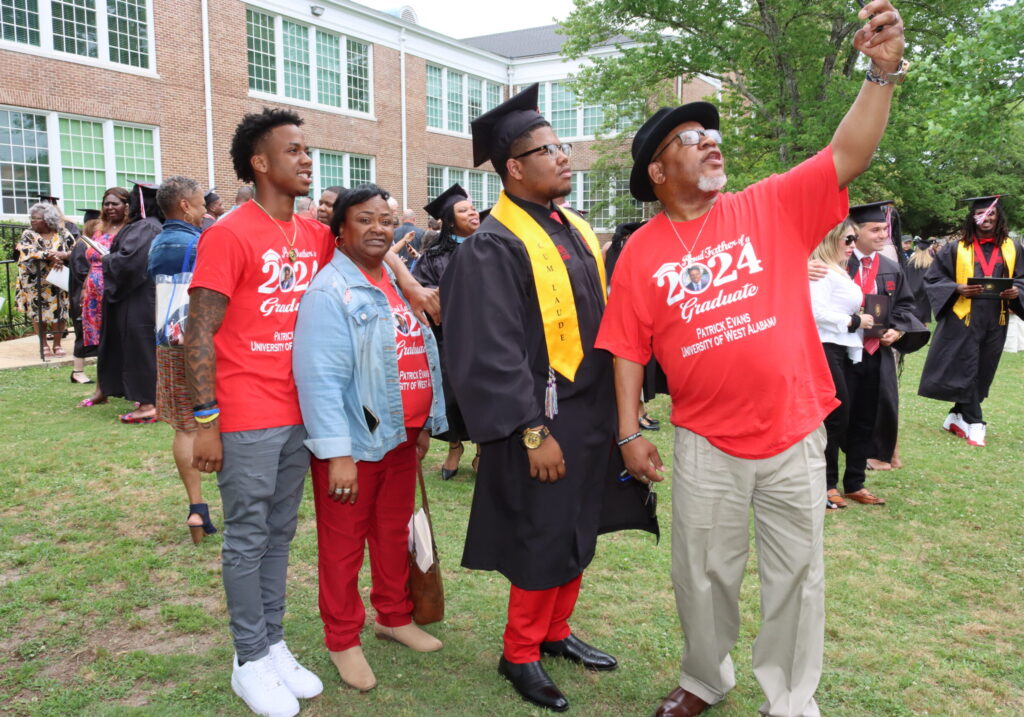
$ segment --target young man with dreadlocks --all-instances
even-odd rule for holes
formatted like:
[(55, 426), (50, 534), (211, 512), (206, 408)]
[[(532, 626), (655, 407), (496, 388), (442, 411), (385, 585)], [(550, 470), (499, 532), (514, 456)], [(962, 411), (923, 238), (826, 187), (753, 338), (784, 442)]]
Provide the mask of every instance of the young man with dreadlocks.
[[(960, 240), (948, 244), (941, 249), (924, 277), (924, 286), (937, 322), (934, 338), (922, 372), (918, 393), (925, 397), (954, 403), (943, 423), (943, 429), (963, 438), (972, 446), (985, 446), (986, 426), (980, 405), (987, 396), (998, 366), (1006, 337), (1009, 311), (1024, 318), (1024, 307), (1021, 297), (1024, 292), (1024, 257), (1021, 245), (1010, 238), (1000, 195), (962, 200), (970, 205)], [(1012, 286), (1001, 289), (997, 295), (987, 295), (982, 284), (967, 282), (971, 277), (1012, 279)]]

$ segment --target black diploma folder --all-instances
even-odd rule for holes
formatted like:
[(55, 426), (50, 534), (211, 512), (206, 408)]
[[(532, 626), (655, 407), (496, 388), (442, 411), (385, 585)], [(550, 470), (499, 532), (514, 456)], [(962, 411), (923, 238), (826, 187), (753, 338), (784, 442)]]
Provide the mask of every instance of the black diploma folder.
[(967, 280), (968, 285), (982, 285), (982, 293), (970, 298), (979, 299), (1000, 299), (999, 295), (1002, 291), (1012, 288), (1013, 284), (1012, 278), (970, 277)]
[(865, 338), (880, 338), (888, 328), (890, 301), (890, 297), (885, 294), (865, 294), (863, 314), (869, 313), (873, 316), (874, 322), (872, 329), (865, 329), (863, 334)]

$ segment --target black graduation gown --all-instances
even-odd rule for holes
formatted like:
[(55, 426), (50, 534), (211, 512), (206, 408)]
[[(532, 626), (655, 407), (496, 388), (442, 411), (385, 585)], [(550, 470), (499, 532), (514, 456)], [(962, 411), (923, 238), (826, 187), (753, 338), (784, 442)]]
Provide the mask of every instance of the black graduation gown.
[[(447, 370), (443, 352), (444, 338), (443, 326), (434, 324), (431, 320), (431, 328), (435, 337), (441, 357), (441, 367), (442, 387), (445, 399), (445, 408), (449, 429), (445, 432), (431, 437), (449, 442), (461, 442), (469, 440), (469, 435), (463, 416), (453, 392)], [(455, 255), (455, 251), (442, 253), (428, 251), (416, 263), (411, 274), (424, 286), (429, 288), (438, 287), (449, 264)]]
[[(888, 327), (905, 332), (904, 336), (890, 347), (880, 346), (878, 350), (881, 354), (879, 381), (879, 393), (875, 422), (874, 445), (871, 457), (888, 462), (892, 457), (898, 439), (898, 367), (899, 355), (915, 352), (926, 344), (930, 336), (930, 332), (915, 314), (915, 303), (906, 278), (898, 264), (876, 252), (879, 268), (876, 276), (874, 293), (888, 295), (890, 299)], [(848, 263), (848, 272), (851, 278), (855, 278), (859, 265), (854, 254)]]
[(162, 229), (161, 222), (153, 216), (130, 223), (119, 232), (112, 243), (109, 254), (103, 258), (104, 291), (103, 300), (103, 316), (98, 356), (98, 375), (101, 389), (106, 396), (122, 396), (128, 400), (146, 404), (154, 404), (156, 387), (155, 330), (155, 286), (147, 271), (150, 244)]
[(918, 319), (925, 325), (931, 323), (932, 315), (930, 305), (927, 294), (924, 287), (924, 276), (928, 268), (920, 268), (916, 266), (908, 260), (905, 271), (908, 286), (913, 296), (915, 305), (914, 312)]
[[(958, 242), (951, 242), (942, 248), (925, 276), (925, 289), (936, 318), (936, 332), (922, 371), (918, 392), (923, 397), (958, 403), (980, 402), (986, 398), (999, 363), (1007, 332), (1007, 325), (998, 323), (1004, 302), (993, 300), (973, 300), (967, 325), (954, 314), (953, 307), (958, 297), (956, 290), (956, 257)], [(1024, 297), (1024, 251), (1020, 243), (1015, 243), (1017, 255), (1014, 272), (1014, 284)], [(1024, 319), (1024, 306), (1020, 297), (1009, 303), (1009, 309)], [(1007, 277), (1006, 265), (1000, 262), (995, 273), (999, 277)], [(983, 245), (986, 258), (991, 256), (991, 245)], [(974, 276), (984, 276), (976, 262)]]
[(78, 358), (83, 358), (95, 356), (97, 352), (97, 346), (85, 346), (83, 342), (83, 330), (81, 314), (81, 294), (90, 269), (90, 263), (86, 255), (87, 245), (82, 241), (76, 241), (69, 258), (69, 292), (70, 314), (73, 324), (75, 335), (74, 351), (73, 355)]
[[(632, 479), (620, 483), (621, 457), (615, 443), (617, 425), (611, 355), (593, 347), (605, 303), (594, 260), (584, 242), (567, 226), (550, 219), (551, 209), (515, 199), (552, 237), (566, 263), (578, 316), (584, 356), (573, 382), (557, 375), (558, 413), (552, 420), (544, 416), (544, 398), (549, 365), (537, 295), (527, 251), (521, 241), (492, 216), (460, 248), (441, 280), (445, 363), (471, 438), (482, 446), (462, 563), (467, 568), (499, 571), (520, 589), (541, 590), (561, 585), (577, 577), (593, 559), (598, 532), (635, 527), (657, 533), (657, 521), (646, 513), (638, 491), (647, 489)], [(562, 446), (567, 475), (553, 484), (530, 479), (527, 453), (521, 442), (521, 429), (544, 423)]]

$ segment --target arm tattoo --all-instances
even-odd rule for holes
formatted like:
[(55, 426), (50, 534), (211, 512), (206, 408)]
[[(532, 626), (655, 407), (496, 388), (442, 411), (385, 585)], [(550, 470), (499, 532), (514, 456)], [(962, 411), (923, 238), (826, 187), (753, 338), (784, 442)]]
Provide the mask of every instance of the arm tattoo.
[(185, 338), (186, 377), (194, 405), (216, 400), (216, 359), (214, 347), (214, 335), (222, 323), (229, 298), (213, 290), (202, 288), (196, 288), (191, 292)]

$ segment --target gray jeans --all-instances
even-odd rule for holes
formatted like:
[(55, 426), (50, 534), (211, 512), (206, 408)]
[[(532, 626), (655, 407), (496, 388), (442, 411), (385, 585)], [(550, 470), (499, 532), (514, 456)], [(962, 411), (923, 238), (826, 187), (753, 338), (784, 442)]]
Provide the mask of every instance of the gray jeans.
[(285, 589), (290, 543), (296, 531), (298, 509), (303, 493), (304, 479), (309, 466), (309, 451), (302, 445), (307, 433), (302, 425), (222, 433), (223, 467), (218, 474), (218, 483), (223, 503), (224, 523), (222, 557), (222, 573), (233, 640), (239, 662), (259, 659), (267, 654), (269, 646), (283, 639), (282, 621), (285, 610)]

